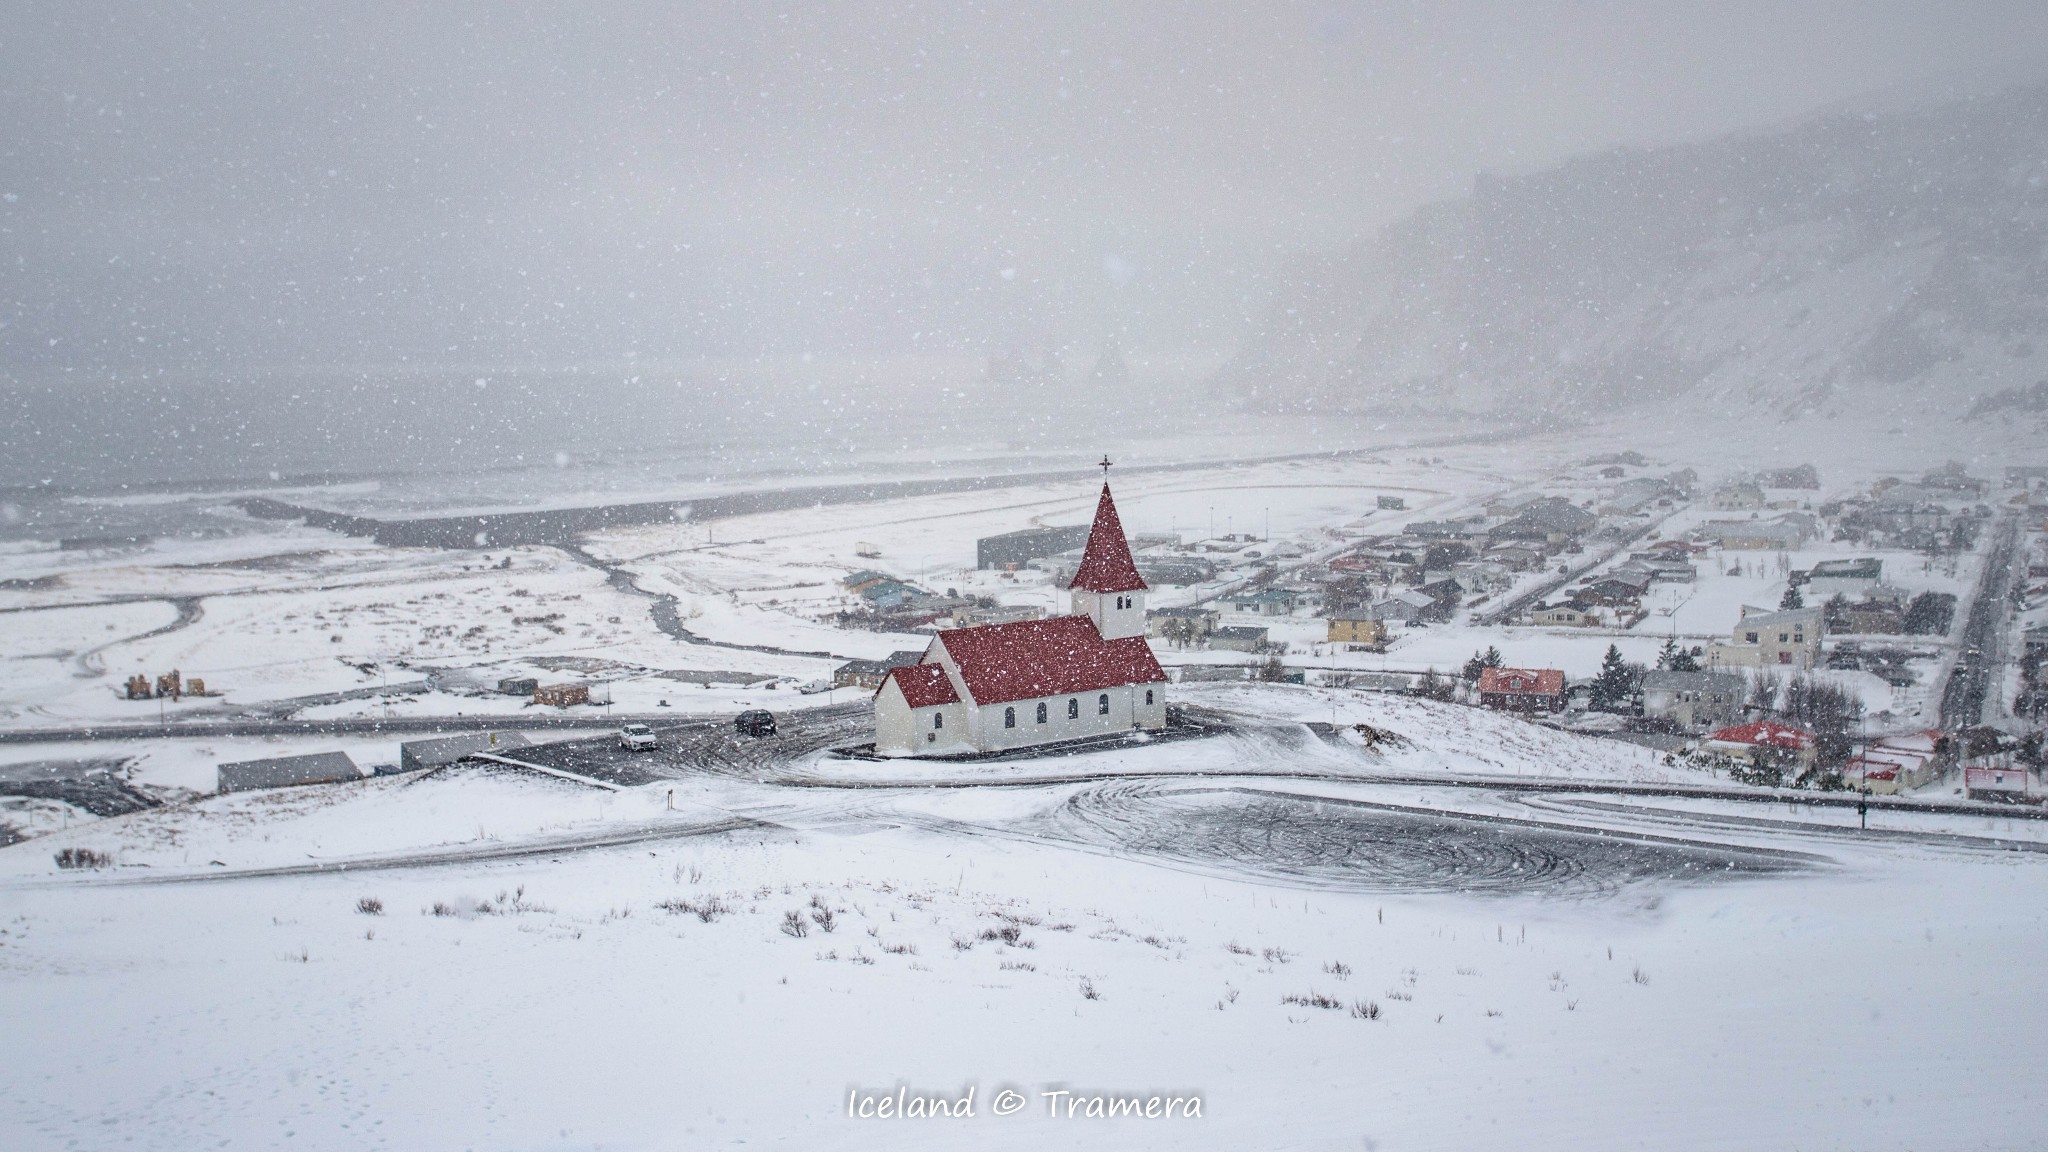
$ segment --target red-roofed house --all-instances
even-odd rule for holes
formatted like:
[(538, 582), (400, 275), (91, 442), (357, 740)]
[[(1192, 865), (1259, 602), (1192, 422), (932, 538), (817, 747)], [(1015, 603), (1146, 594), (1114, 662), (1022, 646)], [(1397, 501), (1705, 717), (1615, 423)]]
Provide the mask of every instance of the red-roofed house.
[(1567, 696), (1564, 672), (1553, 669), (1486, 668), (1481, 671), (1478, 687), (1481, 703), (1485, 707), (1519, 711), (1541, 711), (1560, 712), (1565, 707)]
[(1145, 641), (1145, 584), (1138, 574), (1106, 483), (1082, 562), (1070, 586), (1074, 615), (942, 631), (932, 640), (919, 664), (895, 669), (875, 695), (877, 752), (892, 756), (1009, 749), (1165, 726), (1165, 674)]
[(1935, 778), (1940, 769), (1940, 759), (1946, 744), (1946, 737), (1939, 730), (1925, 730), (1901, 735), (1882, 737), (1870, 742), (1858, 753), (1850, 757), (1844, 771), (1845, 778), (1854, 785), (1878, 794), (1891, 794), (1918, 788)]
[(1815, 756), (1815, 738), (1811, 732), (1770, 720), (1760, 720), (1715, 731), (1701, 744), (1702, 750), (1753, 763), (1762, 755), (1774, 754), (1791, 758), (1803, 766), (1810, 766)]

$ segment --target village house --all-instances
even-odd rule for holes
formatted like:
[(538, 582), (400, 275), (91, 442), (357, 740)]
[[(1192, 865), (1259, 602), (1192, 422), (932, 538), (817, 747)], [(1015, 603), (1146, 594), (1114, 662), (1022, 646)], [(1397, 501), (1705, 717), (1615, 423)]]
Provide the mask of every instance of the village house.
[(1263, 627), (1236, 626), (1215, 628), (1208, 634), (1208, 646), (1213, 649), (1238, 651), (1251, 653), (1264, 652), (1268, 646), (1269, 629)]
[(1332, 616), (1327, 621), (1327, 642), (1366, 647), (1376, 650), (1382, 649), (1388, 637), (1388, 631), (1383, 621), (1360, 615), (1356, 616)]
[(898, 650), (884, 660), (869, 660), (857, 659), (848, 661), (834, 670), (832, 682), (834, 688), (860, 688), (870, 690), (878, 689), (891, 670), (897, 667), (915, 664), (921, 660), (923, 653), (918, 650)]
[(1741, 610), (1743, 616), (1734, 628), (1729, 642), (1714, 642), (1708, 649), (1708, 665), (1723, 667), (1786, 667), (1804, 670), (1817, 666), (1821, 657), (1824, 626), (1820, 607), (1771, 611), (1744, 605)]
[(1529, 541), (1510, 541), (1487, 548), (1483, 555), (1486, 560), (1498, 563), (1511, 572), (1528, 572), (1542, 567), (1546, 564), (1547, 554), (1541, 544)]
[(1636, 607), (1652, 583), (1650, 575), (1644, 570), (1616, 569), (1574, 593), (1574, 599), (1587, 603), (1610, 607)]
[(1726, 724), (1740, 716), (1746, 686), (1743, 676), (1727, 673), (1655, 669), (1645, 673), (1641, 686), (1643, 714), (1647, 717), (1665, 719), (1685, 729), (1697, 729)]
[(1496, 542), (1511, 540), (1535, 541), (1553, 545), (1562, 545), (1590, 531), (1597, 524), (1597, 516), (1562, 497), (1545, 497), (1533, 502), (1508, 521), (1494, 528), (1489, 538)]
[(985, 752), (1102, 736), (1137, 729), (1162, 729), (1166, 724), (1165, 675), (1145, 639), (1147, 586), (1139, 576), (1106, 482), (1101, 493), (1084, 558), (1070, 585), (1072, 616), (940, 631), (928, 645), (919, 663), (892, 669), (874, 697), (877, 753), (890, 756)]
[(1377, 620), (1389, 620), (1408, 623), (1424, 620), (1441, 619), (1439, 606), (1434, 598), (1415, 589), (1401, 589), (1370, 605), (1368, 615)]
[(1712, 497), (1712, 508), (1721, 511), (1750, 511), (1762, 509), (1765, 503), (1765, 494), (1759, 485), (1749, 482), (1739, 482), (1727, 485), (1715, 491)]
[(1230, 610), (1236, 613), (1265, 616), (1282, 616), (1290, 614), (1294, 610), (1296, 597), (1293, 592), (1283, 589), (1269, 587), (1253, 591), (1247, 591), (1232, 595), (1227, 601)]
[(1844, 771), (1845, 780), (1853, 786), (1877, 794), (1893, 794), (1922, 787), (1940, 774), (1942, 757), (1947, 745), (1945, 736), (1937, 729), (1884, 737), (1871, 741), (1849, 759)]
[(1041, 618), (1046, 615), (1044, 608), (1037, 605), (1004, 605), (971, 604), (953, 609), (951, 615), (952, 627), (970, 627), (988, 624), (1010, 623)]
[(1794, 514), (1766, 520), (1728, 521), (1712, 521), (1700, 528), (1700, 534), (1716, 543), (1726, 551), (1755, 551), (1759, 550), (1792, 551), (1804, 545), (1813, 535), (1813, 525), (1809, 518)]
[(1826, 630), (1832, 634), (1867, 635), (1871, 634), (1896, 635), (1906, 632), (1905, 610), (1895, 599), (1873, 598), (1854, 603), (1829, 601), (1822, 606)]
[(1568, 601), (1554, 605), (1540, 605), (1531, 611), (1530, 619), (1533, 624), (1551, 626), (1583, 627), (1598, 626), (1598, 620), (1581, 605)]
[(1883, 566), (1881, 558), (1860, 558), (1852, 560), (1830, 560), (1817, 563), (1805, 575), (1805, 595), (1810, 600), (1823, 601), (1839, 594), (1853, 600), (1863, 598), (1882, 584)]
[(1811, 732), (1774, 721), (1761, 720), (1714, 731), (1701, 745), (1701, 750), (1753, 765), (1774, 758), (1791, 762), (1801, 768), (1810, 767), (1815, 759), (1815, 738)]
[(1486, 668), (1481, 670), (1478, 687), (1482, 707), (1521, 712), (1562, 712), (1568, 699), (1564, 671), (1552, 669)]

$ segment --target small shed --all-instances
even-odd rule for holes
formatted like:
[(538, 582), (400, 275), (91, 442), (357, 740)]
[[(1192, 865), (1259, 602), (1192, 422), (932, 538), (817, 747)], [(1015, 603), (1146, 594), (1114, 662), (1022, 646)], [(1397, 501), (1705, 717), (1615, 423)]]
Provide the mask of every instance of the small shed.
[(343, 752), (318, 753), (220, 764), (217, 769), (217, 791), (221, 793), (340, 782), (362, 778), (362, 774), (351, 758)]
[(1268, 629), (1261, 627), (1221, 627), (1211, 631), (1207, 637), (1211, 648), (1249, 652), (1264, 651), (1268, 643)]
[(408, 772), (443, 766), (477, 752), (492, 752), (528, 746), (528, 740), (518, 732), (480, 732), (401, 743), (400, 771)]

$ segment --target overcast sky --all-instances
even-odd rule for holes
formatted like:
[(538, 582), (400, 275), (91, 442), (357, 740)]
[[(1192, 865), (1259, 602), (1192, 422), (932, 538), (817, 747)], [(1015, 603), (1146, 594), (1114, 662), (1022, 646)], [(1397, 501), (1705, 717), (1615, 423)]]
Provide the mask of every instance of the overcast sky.
[(1463, 194), (1479, 170), (1517, 171), (1616, 143), (1657, 143), (1779, 123), (1870, 92), (1976, 76), (2028, 78), (2047, 65), (2048, 3), (1491, 3), (1183, 5), (719, 4), (141, 3), (13, 0), (0, 9), (0, 368), (26, 376), (250, 366), (558, 364), (799, 353), (876, 356), (1068, 346), (1087, 358), (1111, 330), (1141, 349), (1228, 349), (1287, 253), (1338, 247), (1428, 200)]

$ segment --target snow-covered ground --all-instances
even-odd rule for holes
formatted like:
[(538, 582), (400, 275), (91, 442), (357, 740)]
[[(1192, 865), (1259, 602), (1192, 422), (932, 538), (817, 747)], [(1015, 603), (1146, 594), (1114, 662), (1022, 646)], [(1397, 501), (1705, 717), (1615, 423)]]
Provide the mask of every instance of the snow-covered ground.
[[(1289, 791), (1554, 825), (1569, 817), (1479, 794), (1246, 781), (1258, 795), (1074, 785), (936, 791), (822, 791), (703, 779), (618, 794), (465, 768), (438, 777), (219, 799), (107, 821), (60, 842), (113, 850), (124, 866), (88, 875), (53, 873), (53, 838), (0, 850), (0, 994), (14, 1039), (0, 1056), (0, 1136), (9, 1147), (120, 1146), (705, 1148), (710, 1147), (1464, 1148), (2029, 1146), (2041, 1127), (2017, 1073), (2048, 1054), (2033, 988), (2048, 939), (2042, 856), (1921, 842), (1745, 829), (1728, 837), (1781, 855), (1732, 857), (1727, 879), (1670, 865), (1713, 844), (1712, 828), (1604, 817), (1609, 837), (1532, 840), (1502, 857), (1470, 856), (1445, 837), (1486, 837), (1498, 823), (1443, 827), (1404, 850), (1446, 852), (1381, 873), (1326, 859), (1277, 875), (1254, 854), (1203, 853), (1217, 820), (1292, 844), (1352, 810), (1302, 800), (1268, 813)], [(1200, 1099), (1200, 1118), (1050, 1116), (1052, 1101), (1095, 1096)], [(902, 1089), (905, 1097), (975, 1094), (971, 1118), (859, 1119), (848, 1104)], [(350, 858), (386, 867), (234, 879), (243, 869), (328, 865)], [(575, 852), (571, 840), (651, 829), (675, 836)], [(478, 854), (436, 867), (390, 867), (403, 853)], [(736, 818), (759, 822), (713, 836), (690, 832)], [(522, 840), (556, 849), (515, 856)]]

